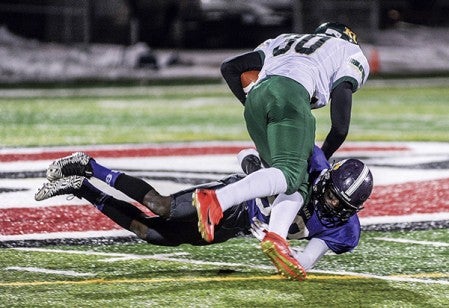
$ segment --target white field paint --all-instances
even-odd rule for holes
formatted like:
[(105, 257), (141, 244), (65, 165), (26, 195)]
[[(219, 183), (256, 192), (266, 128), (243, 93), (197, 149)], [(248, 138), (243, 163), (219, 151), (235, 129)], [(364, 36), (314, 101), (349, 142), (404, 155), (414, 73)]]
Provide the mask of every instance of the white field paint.
[[(344, 146), (361, 148), (360, 152), (345, 152), (343, 147), (340, 155), (362, 155), (367, 164), (394, 164), (394, 167), (376, 166), (371, 167), (375, 180), (375, 185), (397, 184), (409, 181), (422, 181), (449, 178), (447, 169), (420, 170), (406, 167), (410, 164), (443, 161), (447, 160), (449, 156), (449, 143), (387, 142), (347, 142)], [(132, 176), (133, 170), (141, 172), (144, 165), (144, 173), (153, 176), (162, 175), (196, 177), (215, 179), (234, 172), (239, 172), (239, 167), (235, 155), (222, 155), (161, 156), (139, 157), (99, 157), (97, 161), (117, 170), (127, 169)], [(3, 193), (0, 209), (17, 208), (34, 208), (65, 205), (76, 205), (87, 206), (86, 201), (76, 198), (67, 201), (67, 196), (59, 196), (39, 202), (34, 200), (34, 194), (41, 185), (47, 180), (43, 178), (17, 179), (0, 179), (0, 187), (11, 189), (21, 189), (20, 191)], [(51, 232), (32, 234), (2, 235), (0, 231), (0, 240), (4, 241), (70, 238), (86, 238), (106, 236), (131, 236), (130, 232), (124, 230), (92, 231), (81, 232)], [(44, 152), (72, 151), (101, 149), (105, 150), (122, 149), (135, 149), (148, 147), (148, 144), (136, 145), (128, 145), (106, 145), (79, 147), (29, 148), (10, 148), (0, 149), (0, 154), (34, 154)], [(449, 213), (429, 213), (394, 216), (361, 217), (361, 225), (406, 222), (437, 221), (449, 220)], [(0, 172), (41, 171), (46, 169), (51, 161), (45, 160), (29, 161), (0, 162)], [(155, 180), (150, 183), (163, 194), (169, 194), (185, 188), (191, 185), (169, 181)], [(192, 143), (181, 143), (165, 144), (164, 147), (170, 146), (221, 146), (244, 145), (250, 147), (251, 143), (233, 142), (196, 142)], [(127, 197), (97, 180), (94, 184), (112, 195), (124, 200), (128, 201)], [(405, 147), (407, 151), (363, 151), (364, 148), (377, 147), (390, 147), (388, 146)]]
[(119, 229), (120, 230), (97, 231), (79, 231), (61, 232), (39, 233), (30, 234), (10, 235), (0, 235), (0, 241), (10, 241), (33, 240), (40, 240), (63, 239), (67, 238), (74, 239), (83, 239), (105, 237), (129, 237), (130, 235), (135, 236), (135, 234), (127, 230)]
[(197, 260), (184, 259), (176, 258), (178, 256), (187, 256), (190, 254), (182, 252), (167, 254), (144, 255), (134, 254), (113, 253), (109, 253), (90, 251), (66, 250), (51, 249), (39, 248), (11, 248), (16, 250), (25, 251), (52, 253), (62, 253), (83, 255), (87, 255), (104, 256), (109, 257), (98, 261), (107, 262), (115, 262), (120, 261), (135, 260), (150, 259), (160, 261), (167, 261), (184, 263), (202, 265), (231, 266), (229, 267), (248, 267), (260, 269), (270, 269), (273, 267), (267, 266), (257, 266), (237, 263), (217, 262), (213, 262)]
[(37, 273), (50, 274), (67, 276), (80, 277), (87, 277), (94, 276), (97, 274), (89, 273), (81, 273), (73, 271), (61, 270), (56, 270), (48, 269), (33, 267), (18, 267), (12, 266), (14, 267), (8, 267), (4, 269), (7, 270), (23, 271)]
[[(151, 259), (178, 262), (189, 264), (214, 265), (219, 266), (240, 267), (260, 269), (268, 270), (272, 270), (273, 266), (265, 266), (220, 262), (210, 262), (185, 259), (172, 258), (169, 256), (188, 255), (187, 253), (163, 254), (159, 254), (149, 256), (145, 255), (124, 254), (118, 253), (108, 253), (89, 251), (63, 250), (38, 248), (11, 248), (16, 250), (27, 251), (62, 253), (92, 255), (109, 256), (116, 257), (112, 260), (117, 261), (137, 259)], [(334, 271), (312, 270), (308, 273), (315, 273), (331, 275), (342, 276), (341, 279), (349, 279), (346, 277), (378, 279), (387, 281), (402, 282), (407, 282), (444, 285), (449, 285), (449, 281), (445, 280), (419, 279), (402, 275), (400, 276), (382, 276), (364, 273), (360, 273), (341, 271)], [(329, 277), (326, 279), (340, 279), (337, 277)], [(188, 278), (194, 282), (195, 278)], [(102, 260), (106, 262), (112, 262), (109, 260)], [(318, 277), (314, 277), (317, 279), (322, 279)], [(314, 278), (309, 275), (309, 278)]]
[(395, 238), (390, 238), (380, 237), (376, 237), (375, 240), (382, 241), (411, 244), (422, 245), (437, 247), (449, 247), (449, 243), (443, 242), (422, 241)]

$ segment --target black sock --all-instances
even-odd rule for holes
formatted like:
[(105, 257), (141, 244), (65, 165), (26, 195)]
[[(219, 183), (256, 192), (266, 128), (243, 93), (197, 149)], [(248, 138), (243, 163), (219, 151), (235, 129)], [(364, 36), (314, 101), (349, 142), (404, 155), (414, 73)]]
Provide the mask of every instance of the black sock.
[(131, 222), (134, 220), (142, 221), (146, 215), (141, 211), (133, 205), (122, 200), (118, 200), (111, 196), (103, 200), (103, 204), (101, 212), (123, 228), (130, 231)]
[(88, 180), (84, 180), (81, 188), (76, 195), (85, 199), (91, 203), (106, 216), (122, 227), (130, 231), (130, 227), (132, 220), (144, 221), (146, 216), (145, 214), (133, 205), (122, 200), (119, 200), (101, 191), (90, 183)]
[(142, 204), (143, 204), (144, 196), (150, 191), (155, 189), (144, 180), (121, 173), (116, 180), (114, 188), (115, 188), (122, 192), (132, 199)]
[(109, 196), (94, 186), (86, 179), (84, 179), (81, 187), (79, 191), (75, 194), (77, 197), (81, 197), (85, 199), (97, 207), (97, 208), (102, 205), (102, 200), (107, 197)]

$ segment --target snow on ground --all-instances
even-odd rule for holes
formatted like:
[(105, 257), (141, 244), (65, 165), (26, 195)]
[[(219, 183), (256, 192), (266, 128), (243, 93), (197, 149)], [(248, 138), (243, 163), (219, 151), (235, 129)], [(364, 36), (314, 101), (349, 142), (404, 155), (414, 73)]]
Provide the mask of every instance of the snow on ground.
[[(188, 78), (221, 78), (219, 68), (221, 62), (225, 59), (240, 52), (235, 50), (153, 50), (143, 42), (131, 46), (100, 44), (91, 44), (87, 45), (79, 44), (67, 45), (52, 43), (45, 43), (16, 36), (3, 26), (0, 30), (0, 82), (6, 83), (29, 82), (63, 82), (81, 80), (100, 80), (104, 81), (125, 80), (146, 80)], [(449, 73), (449, 30), (444, 28), (405, 27), (393, 30), (379, 31), (375, 36), (374, 42), (366, 43), (362, 42), (361, 46), (371, 65), (373, 73), (392, 73), (396, 74), (421, 73)], [(141, 59), (154, 57), (155, 65), (142, 65)]]

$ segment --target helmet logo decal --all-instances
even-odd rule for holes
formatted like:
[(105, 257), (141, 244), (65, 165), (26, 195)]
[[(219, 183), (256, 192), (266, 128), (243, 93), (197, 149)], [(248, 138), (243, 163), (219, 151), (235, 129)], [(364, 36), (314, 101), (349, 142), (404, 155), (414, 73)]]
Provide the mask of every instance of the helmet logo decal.
[(343, 160), (342, 160), (333, 164), (332, 169), (332, 170), (336, 170), (340, 168), (341, 165), (347, 161), (347, 159)]
[(357, 44), (357, 35), (347, 27), (345, 27), (344, 34), (346, 34), (353, 42)]

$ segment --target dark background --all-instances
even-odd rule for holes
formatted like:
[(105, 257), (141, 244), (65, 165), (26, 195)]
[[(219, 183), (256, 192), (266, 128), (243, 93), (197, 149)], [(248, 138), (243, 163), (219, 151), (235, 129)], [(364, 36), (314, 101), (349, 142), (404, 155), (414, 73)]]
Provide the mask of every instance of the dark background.
[(426, 0), (243, 0), (0, 0), (0, 23), (17, 35), (45, 42), (74, 43), (108, 43), (128, 45), (143, 41), (153, 48), (183, 48), (187, 49), (242, 48), (254, 46), (267, 38), (286, 32), (304, 33), (313, 31), (316, 26), (325, 21), (338, 21), (348, 24), (364, 40), (369, 42), (377, 31), (410, 26), (449, 27), (449, 1)]

